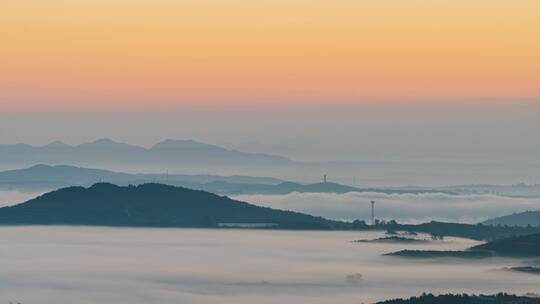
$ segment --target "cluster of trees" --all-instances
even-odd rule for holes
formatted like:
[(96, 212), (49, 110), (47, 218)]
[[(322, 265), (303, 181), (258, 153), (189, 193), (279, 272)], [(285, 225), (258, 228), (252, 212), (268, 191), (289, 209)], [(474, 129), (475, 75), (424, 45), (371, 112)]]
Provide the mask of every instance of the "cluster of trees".
[(379, 304), (540, 304), (540, 298), (529, 296), (520, 296), (501, 293), (494, 295), (479, 295), (457, 294), (434, 295), (425, 293), (420, 296), (407, 299), (394, 299), (376, 303)]

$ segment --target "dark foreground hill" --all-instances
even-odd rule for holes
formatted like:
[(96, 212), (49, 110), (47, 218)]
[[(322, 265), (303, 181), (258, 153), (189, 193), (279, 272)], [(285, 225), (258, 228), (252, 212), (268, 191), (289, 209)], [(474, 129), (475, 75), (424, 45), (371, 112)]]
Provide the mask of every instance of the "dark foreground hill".
[(492, 240), (512, 237), (516, 236), (540, 233), (540, 226), (528, 227), (518, 227), (492, 226), (480, 224), (472, 224), (452, 223), (432, 221), (427, 223), (415, 224), (398, 224), (388, 223), (385, 225), (380, 225), (387, 229), (399, 231), (419, 232), (428, 233), (438, 237), (446, 236), (461, 237), (479, 240)]
[(464, 251), (436, 251), (414, 250), (403, 250), (387, 254), (385, 255), (413, 258), (437, 258), (441, 257), (460, 258), (484, 258), (496, 256), (505, 257), (527, 258), (532, 257), (540, 257), (540, 233), (534, 234), (505, 238), (491, 241), (484, 244), (472, 247)]
[(407, 299), (396, 299), (379, 302), (376, 304), (540, 304), (540, 298), (537, 297), (519, 296), (500, 293), (496, 295), (476, 295), (458, 294), (454, 295), (452, 294), (440, 295), (424, 294), (419, 297), (414, 297)]
[(493, 252), (495, 255), (504, 256), (529, 257), (540, 257), (540, 234), (534, 234), (530, 235), (526, 235), (492, 241), (478, 246), (472, 247), (471, 250), (480, 250)]
[(527, 225), (536, 226), (540, 226), (540, 211), (525, 211), (527, 212), (517, 213), (513, 214), (492, 219), (485, 221), (484, 224), (489, 225), (497, 225), (520, 226), (529, 226)]
[(28, 224), (47, 225), (51, 224), (66, 225), (144, 226), (169, 227), (216, 227), (222, 224), (261, 224), (279, 228), (302, 229), (335, 229), (337, 225), (342, 223), (295, 212), (277, 210), (253, 205), (206, 192), (158, 184), (148, 184), (122, 187), (107, 183), (99, 183), (87, 188), (81, 187), (70, 187), (53, 191), (21, 204), (10, 207), (0, 208), (0, 224), (6, 225), (15, 224)]

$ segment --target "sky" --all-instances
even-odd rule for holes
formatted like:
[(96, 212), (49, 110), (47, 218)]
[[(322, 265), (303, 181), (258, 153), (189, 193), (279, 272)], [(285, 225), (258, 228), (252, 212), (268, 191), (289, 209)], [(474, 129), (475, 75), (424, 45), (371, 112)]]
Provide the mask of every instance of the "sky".
[(142, 109), (146, 110), (201, 107), (222, 108), (241, 105), (246, 106), (355, 104), (471, 100), (537, 100), (540, 96), (540, 17), (540, 2), (533, 0), (504, 1), (500, 0), (456, 1), (429, 0), (337, 1), (309, 0), (214, 1), (186, 0), (182, 1), (84, 0), (67, 1), (55, 0), (4, 0), (0, 5), (0, 103), (3, 111), (110, 110)]
[[(304, 161), (356, 161), (362, 163), (351, 172), (327, 170), (342, 181), (367, 175), (379, 184), (399, 175), (397, 184), (417, 183), (433, 184), (488, 181), (502, 183), (526, 182), (540, 183), (540, 142), (537, 135), (540, 125), (540, 2), (533, 0), (500, 1), (385, 0), (381, 1), (263, 0), (259, 1), (87, 0), (3, 0), (0, 6), (0, 143), (25, 143), (41, 145), (57, 140), (75, 144), (104, 137), (148, 147), (164, 139), (192, 139), (244, 151), (277, 154)], [(278, 172), (263, 172), (271, 175), (308, 180), (318, 179), (322, 173), (317, 169), (301, 177)]]

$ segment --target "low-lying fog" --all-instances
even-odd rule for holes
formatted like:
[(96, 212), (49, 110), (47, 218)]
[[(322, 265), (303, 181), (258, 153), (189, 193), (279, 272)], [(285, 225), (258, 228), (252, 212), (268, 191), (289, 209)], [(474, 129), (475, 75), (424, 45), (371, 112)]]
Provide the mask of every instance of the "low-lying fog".
[[(474, 223), (500, 216), (531, 210), (540, 210), (540, 198), (513, 198), (487, 194), (463, 195), (451, 195), (440, 193), (414, 194), (391, 194), (363, 192), (351, 192), (343, 194), (323, 193), (293, 193), (285, 195), (244, 195), (232, 196), (237, 200), (249, 202), (257, 205), (280, 209), (296, 211), (338, 220), (352, 220), (359, 219), (368, 220), (372, 217), (369, 202), (372, 200), (376, 201), (376, 217), (382, 219), (394, 219), (403, 223), (415, 223), (436, 220), (470, 223)], [(0, 190), (0, 207), (21, 203), (42, 194), (42, 192), (28, 192)]]
[(284, 195), (240, 195), (233, 198), (258, 205), (281, 209), (291, 210), (334, 219), (348, 220), (361, 219), (367, 220), (371, 218), (371, 208), (369, 202), (373, 199), (376, 203), (376, 217), (382, 219), (393, 219), (405, 223), (413, 223), (437, 220), (470, 223), (480, 222), (490, 218), (531, 210), (540, 210), (540, 198), (514, 198), (483, 194), (473, 195), (451, 195), (440, 193), (412, 194), (392, 194), (361, 192), (351, 192), (343, 194), (323, 193), (295, 193)]
[(0, 190), (0, 207), (8, 206), (16, 204), (21, 203), (34, 198), (44, 193), (45, 192), (27, 192), (16, 190)]
[(428, 244), (394, 244), (350, 243), (354, 239), (379, 237), (383, 233), (365, 232), (312, 232), (245, 230), (108, 228), (58, 227), (0, 227), (0, 303), (18, 302), (25, 303), (176, 303), (365, 303), (388, 298), (417, 295), (423, 292), (457, 292), (492, 293), (502, 291), (516, 293), (539, 292), (540, 277), (528, 274), (503, 272), (496, 269), (521, 264), (514, 260), (492, 260), (468, 262), (451, 261), (423, 262), (379, 256), (384, 253), (405, 248), (462, 249), (477, 243), (462, 239), (451, 239)]

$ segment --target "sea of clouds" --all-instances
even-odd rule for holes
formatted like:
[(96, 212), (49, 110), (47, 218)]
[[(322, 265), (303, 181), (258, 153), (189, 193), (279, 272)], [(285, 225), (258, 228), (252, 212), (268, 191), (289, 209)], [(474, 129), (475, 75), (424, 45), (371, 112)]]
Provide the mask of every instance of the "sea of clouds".
[(488, 293), (504, 292), (521, 293), (538, 291), (538, 278), (528, 274), (499, 271), (503, 267), (519, 265), (521, 261), (493, 259), (482, 261), (458, 262), (454, 260), (425, 262), (381, 256), (381, 254), (402, 249), (460, 250), (479, 243), (475, 241), (451, 238), (426, 244), (395, 244), (351, 243), (356, 239), (367, 239), (383, 236), (383, 232), (239, 230), (235, 229), (167, 229), (41, 226), (0, 227), (0, 303), (66, 304), (115, 303), (143, 304), (196, 303), (200, 304), (303, 303), (307, 304), (338, 303), (348, 304), (371, 303), (381, 299), (418, 295), (424, 292), (445, 293), (449, 292)]
[(323, 193), (293, 193), (285, 195), (240, 195), (233, 198), (266, 207), (296, 211), (333, 219), (348, 220), (360, 219), (368, 221), (371, 217), (370, 201), (376, 201), (376, 218), (389, 220), (394, 219), (400, 222), (409, 223), (414, 223), (434, 220), (473, 223), (480, 222), (491, 218), (529, 210), (540, 210), (540, 198), (514, 198), (491, 195), (452, 195), (441, 193), (407, 194), (391, 194), (368, 192), (351, 192), (346, 194)]

